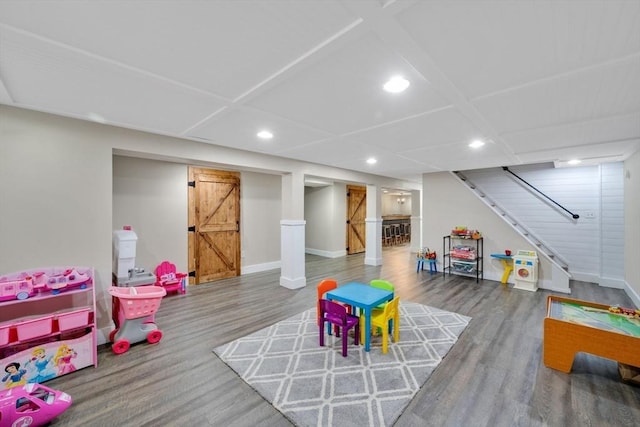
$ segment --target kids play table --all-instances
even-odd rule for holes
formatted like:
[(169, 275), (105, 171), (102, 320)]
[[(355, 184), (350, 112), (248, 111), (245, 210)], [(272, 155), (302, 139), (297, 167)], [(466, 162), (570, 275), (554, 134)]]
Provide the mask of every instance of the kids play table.
[(609, 313), (608, 305), (551, 295), (547, 301), (547, 314), (544, 320), (543, 351), (544, 364), (549, 367), (567, 373), (571, 371), (574, 357), (577, 352), (583, 352), (610, 359), (628, 365), (640, 367), (640, 319), (622, 314)]
[[(333, 300), (345, 303), (358, 308), (364, 313), (365, 319), (365, 351), (370, 351), (370, 338), (371, 320), (371, 310), (384, 302), (392, 300), (395, 292), (373, 287), (369, 285), (355, 282), (350, 282), (326, 293), (327, 300)], [(398, 328), (398, 325), (393, 326)]]

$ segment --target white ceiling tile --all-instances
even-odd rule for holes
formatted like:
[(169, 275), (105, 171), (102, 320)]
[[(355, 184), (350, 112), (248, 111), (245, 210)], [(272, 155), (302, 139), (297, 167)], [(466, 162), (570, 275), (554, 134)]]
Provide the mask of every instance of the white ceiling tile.
[(572, 74), (542, 81), (514, 90), (504, 92), (472, 102), (497, 132), (509, 132), (592, 120), (601, 117), (608, 117), (627, 114), (640, 111), (640, 55), (622, 61)]
[(395, 151), (400, 152), (425, 147), (441, 146), (449, 143), (475, 139), (485, 137), (478, 129), (456, 109), (451, 107), (427, 113), (404, 120), (349, 135), (350, 139), (356, 140), (379, 147), (388, 147), (393, 146)]
[(212, 112), (222, 108), (223, 104), (211, 96), (108, 63), (92, 57), (7, 30), (1, 30), (2, 52), (0, 63), (4, 80), (10, 86), (10, 95), (18, 105), (36, 106), (40, 109), (57, 111), (65, 115), (88, 118), (91, 113), (103, 117), (107, 123), (172, 134), (178, 134)]
[(327, 39), (357, 19), (339, 2), (303, 2), (292, 0), (266, 1), (182, 1), (101, 1), (97, 2), (39, 1), (0, 2), (0, 21), (97, 55), (129, 65), (231, 99), (265, 79)]
[(501, 144), (490, 141), (478, 149), (473, 149), (468, 146), (469, 142), (465, 141), (437, 147), (427, 147), (415, 150), (405, 152), (402, 156), (409, 156), (413, 159), (424, 163), (435, 169), (441, 170), (460, 170), (499, 166), (512, 164), (511, 159)]
[(635, 139), (609, 143), (605, 144), (597, 144), (581, 146), (557, 148), (549, 150), (541, 150), (523, 153), (518, 156), (523, 163), (535, 163), (546, 162), (550, 160), (565, 161), (572, 159), (581, 159), (585, 160), (594, 159), (607, 159), (621, 161), (640, 149), (640, 139)]
[[(294, 122), (289, 121), (268, 113), (244, 107), (227, 109), (196, 128), (192, 129), (186, 136), (208, 140), (218, 145), (265, 153), (274, 153), (278, 154), (283, 150), (331, 137), (331, 135), (301, 126)], [(259, 131), (264, 129), (269, 130), (275, 136), (269, 140), (260, 140), (256, 135)]]
[[(337, 134), (342, 134), (381, 124), (448, 105), (448, 104), (412, 66), (378, 40), (376, 36), (369, 33), (316, 63), (314, 67), (304, 69), (270, 90), (251, 100), (250, 104), (264, 110), (273, 111), (282, 116)], [(411, 82), (410, 86), (404, 93), (390, 94), (382, 89), (383, 84), (393, 75), (402, 75)]]
[(629, 115), (612, 117), (596, 120), (552, 127), (539, 128), (503, 135), (503, 139), (507, 141), (517, 155), (544, 150), (552, 150), (567, 147), (574, 147), (640, 139), (640, 111)]
[(468, 97), (472, 98), (499, 90), (635, 54), (640, 50), (640, 1), (522, 1), (485, 1), (430, 1), (418, 2), (398, 15), (398, 20), (456, 86)]

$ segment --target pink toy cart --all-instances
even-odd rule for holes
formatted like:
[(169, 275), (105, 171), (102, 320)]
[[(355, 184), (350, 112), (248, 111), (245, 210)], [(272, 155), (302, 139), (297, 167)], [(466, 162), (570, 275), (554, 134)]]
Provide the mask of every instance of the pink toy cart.
[(112, 351), (116, 354), (123, 354), (130, 348), (130, 344), (146, 340), (151, 344), (159, 342), (162, 337), (162, 333), (155, 324), (154, 317), (166, 292), (163, 287), (153, 286), (123, 287), (111, 287), (108, 292), (112, 295), (113, 305), (113, 318), (116, 328), (110, 334), (109, 338), (112, 343)]

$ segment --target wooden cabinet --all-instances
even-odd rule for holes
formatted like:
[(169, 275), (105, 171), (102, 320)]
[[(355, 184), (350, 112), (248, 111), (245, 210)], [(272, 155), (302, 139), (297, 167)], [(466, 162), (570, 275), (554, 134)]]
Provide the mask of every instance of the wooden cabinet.
[(483, 237), (476, 238), (448, 235), (443, 237), (443, 275), (450, 274), (458, 274), (475, 277), (477, 282), (483, 278)]
[(40, 383), (90, 365), (97, 366), (97, 342), (94, 273), (93, 268), (75, 267), (59, 267), (38, 269), (0, 276), (0, 367), (6, 368), (2, 374), (0, 388), (8, 388), (30, 382)]

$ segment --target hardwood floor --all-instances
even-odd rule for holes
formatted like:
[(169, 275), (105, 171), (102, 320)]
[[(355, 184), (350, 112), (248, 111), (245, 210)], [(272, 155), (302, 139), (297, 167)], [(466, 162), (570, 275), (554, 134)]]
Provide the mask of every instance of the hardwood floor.
[[(486, 280), (476, 285), (474, 279), (415, 271), (415, 261), (407, 246), (385, 248), (383, 252), (384, 265), (377, 267), (363, 265), (363, 254), (334, 259), (308, 255), (306, 259), (307, 286), (299, 290), (288, 290), (279, 285), (279, 270), (248, 275), (189, 288), (188, 295), (165, 297), (155, 320), (165, 335), (158, 345), (138, 344), (121, 356), (115, 356), (107, 346), (99, 349), (99, 368), (88, 368), (46, 383), (70, 394), (75, 403), (51, 426), (287, 426), (292, 424), (246, 384), (212, 352), (213, 348), (315, 306), (316, 300), (315, 284), (323, 277), (335, 277), (340, 283), (384, 278), (393, 282), (401, 299), (425, 304), (473, 317), (469, 326), (396, 423), (397, 426), (637, 426), (640, 422), (640, 388), (622, 383), (615, 362), (585, 354), (577, 355), (571, 375), (545, 368), (542, 362), (542, 329), (547, 291), (533, 293), (506, 288), (497, 282)], [(571, 297), (632, 307), (631, 302), (623, 291), (585, 283), (573, 283)]]

